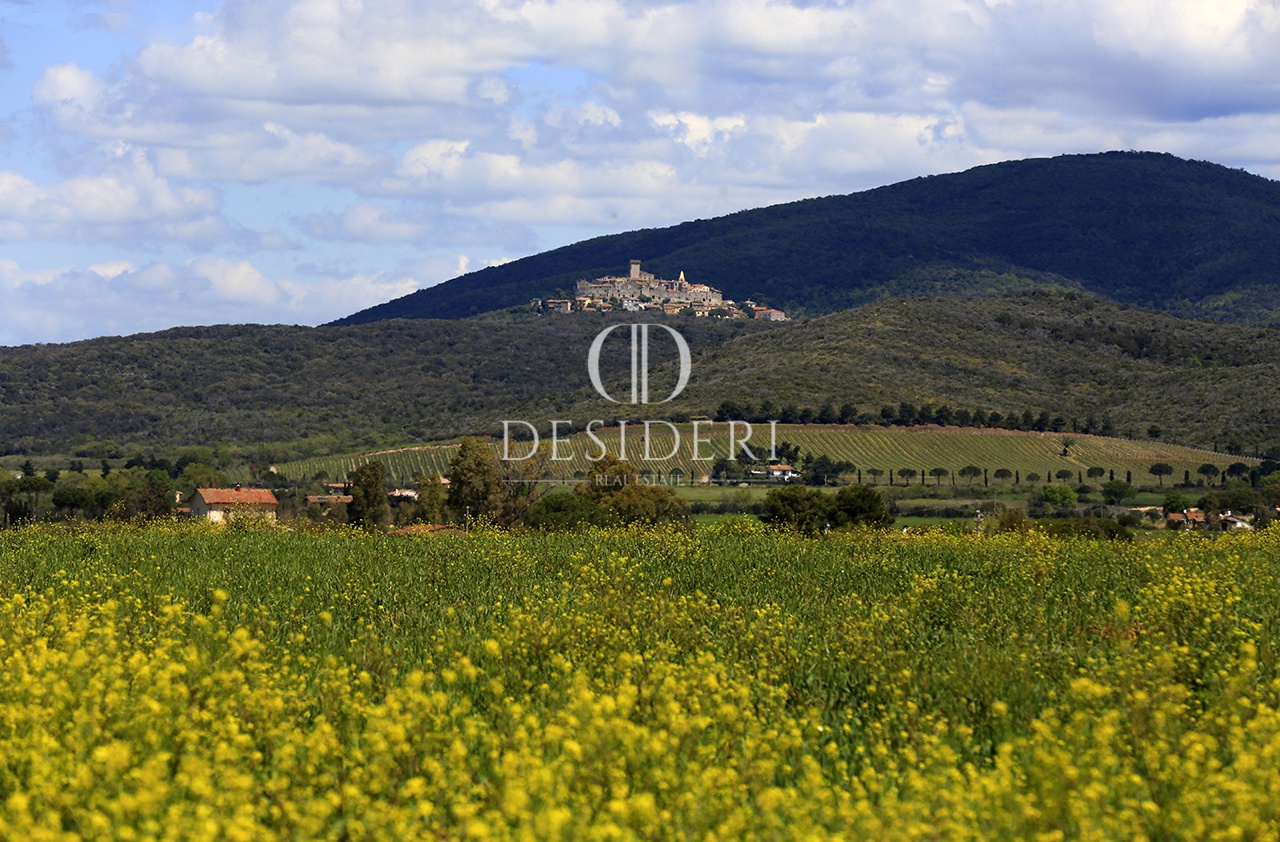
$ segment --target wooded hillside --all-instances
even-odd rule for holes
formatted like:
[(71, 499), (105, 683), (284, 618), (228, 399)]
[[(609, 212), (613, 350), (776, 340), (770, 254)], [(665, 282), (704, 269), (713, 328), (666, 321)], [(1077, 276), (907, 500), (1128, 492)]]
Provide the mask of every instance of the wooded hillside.
[(1004, 162), (959, 173), (920, 178), (860, 193), (801, 201), (672, 226), (600, 237), (476, 272), (351, 315), (337, 323), (352, 324), (392, 318), (457, 318), (527, 303), (533, 297), (571, 289), (577, 279), (624, 273), (630, 259), (642, 259), (647, 269), (667, 278), (684, 271), (690, 281), (710, 284), (732, 299), (764, 298), (773, 306), (818, 315), (895, 296), (962, 296), (1048, 286), (1075, 288), (1123, 302), (1180, 315), (1254, 324), (1280, 325), (1280, 183), (1208, 162), (1186, 161), (1167, 154), (1113, 152)]

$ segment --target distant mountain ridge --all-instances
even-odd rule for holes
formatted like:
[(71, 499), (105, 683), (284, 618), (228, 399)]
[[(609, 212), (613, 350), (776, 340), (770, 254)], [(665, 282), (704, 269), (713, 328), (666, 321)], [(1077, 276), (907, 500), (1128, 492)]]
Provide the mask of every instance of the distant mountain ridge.
[(1048, 286), (1080, 289), (1120, 302), (1181, 316), (1280, 326), (1280, 183), (1221, 165), (1150, 152), (1108, 152), (1002, 162), (952, 174), (923, 177), (863, 192), (800, 201), (671, 226), (603, 236), (472, 273), (359, 312), (332, 323), (350, 325), (396, 318), (462, 318), (527, 303), (532, 298), (571, 288), (578, 279), (623, 273), (630, 259), (643, 259), (646, 269), (667, 277), (684, 270), (690, 281), (709, 284), (733, 299), (763, 298), (773, 306), (819, 315), (883, 299), (907, 296), (964, 296)]

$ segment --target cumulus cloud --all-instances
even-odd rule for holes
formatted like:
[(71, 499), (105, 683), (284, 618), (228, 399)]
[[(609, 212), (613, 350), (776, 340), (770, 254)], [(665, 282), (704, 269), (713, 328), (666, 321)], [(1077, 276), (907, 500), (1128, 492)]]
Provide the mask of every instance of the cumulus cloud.
[(73, 125), (82, 124), (97, 111), (105, 86), (91, 71), (84, 69), (73, 63), (64, 63), (49, 66), (36, 82), (32, 91), (32, 103), (48, 112), (63, 124)]
[(0, 240), (108, 241), (132, 244), (147, 240), (206, 245), (228, 240), (233, 234), (231, 225), (219, 213), (219, 198), (211, 188), (177, 187), (158, 177), (140, 151), (120, 145), (107, 172), (74, 177), (51, 185), (41, 185), (13, 170), (0, 171)]
[(655, 125), (671, 130), (677, 140), (698, 154), (705, 154), (713, 144), (745, 129), (746, 121), (743, 115), (711, 117), (689, 112), (682, 112), (674, 114), (654, 111), (648, 115)]

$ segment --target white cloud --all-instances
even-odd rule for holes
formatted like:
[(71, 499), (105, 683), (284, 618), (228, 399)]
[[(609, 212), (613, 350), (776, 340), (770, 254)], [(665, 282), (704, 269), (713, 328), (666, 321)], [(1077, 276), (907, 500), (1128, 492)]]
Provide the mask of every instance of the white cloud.
[(397, 169), (397, 174), (412, 179), (430, 179), (434, 178), (447, 179), (456, 175), (462, 166), (462, 158), (471, 144), (467, 141), (456, 141), (440, 139), (434, 139), (416, 144), (404, 154)]
[(369, 243), (410, 243), (423, 240), (430, 233), (431, 227), (426, 224), (395, 218), (384, 209), (368, 203), (359, 203), (346, 209), (341, 215), (325, 214), (312, 216), (307, 222), (312, 235), (320, 238)]
[(245, 131), (238, 134), (207, 139), (203, 144), (185, 149), (159, 148), (156, 154), (158, 169), (169, 177), (190, 178), (207, 178), (243, 182), (257, 182), (273, 180), (334, 181), (352, 180), (370, 175), (385, 157), (379, 153), (337, 141), (320, 132), (297, 133), (280, 123), (266, 122), (256, 131)]
[(671, 113), (659, 111), (650, 111), (649, 117), (655, 125), (671, 130), (678, 141), (699, 154), (705, 154), (711, 146), (746, 128), (746, 118), (741, 114), (729, 116), (711, 117), (689, 112)]
[(0, 341), (0, 345), (71, 341), (96, 336), (159, 330), (179, 324), (213, 324), (254, 322), (319, 324), (413, 291), (422, 284), (415, 275), (395, 272), (311, 277), (269, 277), (250, 262), (202, 257), (178, 264), (159, 262), (136, 266), (126, 261), (82, 267), (30, 270), (7, 258), (0, 258)]
[(482, 6), (468, 2), (413, 3), (399, 0), (371, 3), (307, 0), (292, 2), (227, 2), (215, 19), (217, 29), (183, 46), (156, 44), (144, 49), (139, 58), (139, 67), (148, 77), (169, 79), (174, 86), (194, 94), (221, 98), (234, 89), (241, 97), (288, 102), (467, 102), (472, 77), (500, 72), (510, 63), (531, 55), (530, 45), (511, 35), (509, 27), (484, 13)]
[(98, 109), (104, 86), (91, 71), (85, 70), (72, 62), (50, 66), (38, 79), (32, 91), (32, 99), (35, 105), (48, 111), (56, 118), (67, 123), (78, 123), (86, 119)]
[(127, 272), (134, 271), (135, 267), (133, 263), (129, 261), (115, 261), (111, 262), (91, 265), (87, 267), (87, 271), (91, 272), (103, 278), (109, 279), (117, 277)]
[(275, 304), (282, 296), (282, 288), (265, 276), (247, 260), (234, 261), (223, 258), (201, 257), (188, 262), (187, 267), (196, 277), (207, 281), (210, 293), (215, 299), (232, 304), (249, 304), (263, 306)]
[(229, 239), (234, 234), (229, 223), (220, 216), (218, 195), (210, 188), (176, 187), (156, 175), (141, 151), (121, 145), (114, 151), (108, 172), (73, 177), (54, 185), (40, 185), (12, 170), (0, 171), (0, 239), (134, 242), (150, 240), (206, 245)]

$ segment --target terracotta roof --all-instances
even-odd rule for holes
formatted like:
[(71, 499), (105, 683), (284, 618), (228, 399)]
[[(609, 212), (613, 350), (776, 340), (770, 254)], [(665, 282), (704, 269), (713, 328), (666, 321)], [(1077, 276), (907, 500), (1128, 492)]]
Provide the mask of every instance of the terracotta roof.
[(278, 500), (270, 490), (264, 489), (240, 488), (198, 488), (195, 493), (200, 495), (207, 505), (263, 505), (274, 506), (278, 505)]

